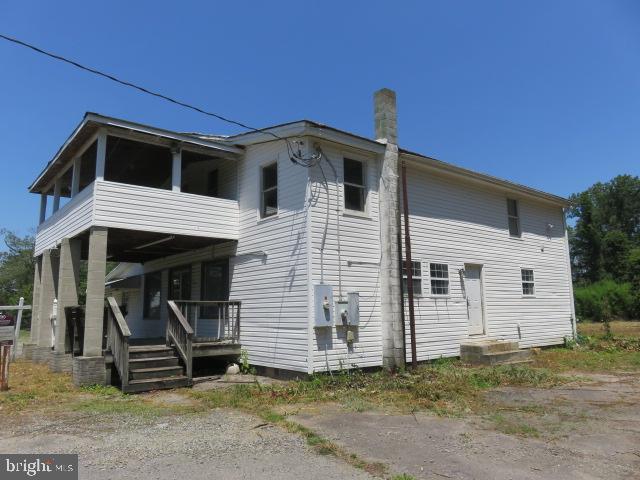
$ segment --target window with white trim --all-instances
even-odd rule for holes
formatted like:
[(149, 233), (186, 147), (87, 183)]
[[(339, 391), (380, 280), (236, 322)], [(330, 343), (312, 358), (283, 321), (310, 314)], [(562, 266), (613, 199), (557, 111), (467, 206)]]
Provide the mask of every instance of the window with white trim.
[(509, 230), (509, 234), (514, 237), (520, 237), (521, 233), (519, 213), (519, 208), (518, 201), (514, 199), (507, 199), (508, 226)]
[[(411, 266), (413, 290), (413, 294), (417, 296), (422, 295), (422, 266), (420, 261), (411, 261)], [(406, 296), (408, 293), (408, 280), (406, 266), (406, 262), (404, 259), (402, 265), (402, 270), (403, 292)]]
[(430, 263), (430, 279), (431, 295), (439, 296), (444, 296), (449, 295), (449, 275), (448, 264), (436, 263)]
[(533, 269), (529, 269), (521, 268), (522, 290), (522, 294), (526, 296), (531, 296), (535, 295), (534, 273)]
[(345, 209), (348, 210), (364, 212), (365, 210), (366, 193), (365, 176), (365, 163), (360, 161), (344, 158), (343, 163), (344, 204)]
[(261, 218), (264, 218), (278, 214), (278, 181), (277, 162), (269, 165), (262, 167), (261, 172)]

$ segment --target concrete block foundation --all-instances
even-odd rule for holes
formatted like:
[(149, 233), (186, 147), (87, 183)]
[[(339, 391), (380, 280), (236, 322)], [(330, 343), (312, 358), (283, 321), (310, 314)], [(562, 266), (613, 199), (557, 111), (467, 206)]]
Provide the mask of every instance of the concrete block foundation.
[(73, 369), (73, 358), (71, 354), (57, 352), (53, 351), (50, 355), (49, 364), (50, 369), (54, 372), (72, 373)]
[(105, 358), (101, 356), (83, 357), (73, 357), (73, 382), (75, 386), (102, 385), (106, 385), (106, 371)]
[(38, 346), (34, 343), (24, 343), (22, 347), (22, 358), (26, 360), (33, 361), (33, 357), (34, 349)]

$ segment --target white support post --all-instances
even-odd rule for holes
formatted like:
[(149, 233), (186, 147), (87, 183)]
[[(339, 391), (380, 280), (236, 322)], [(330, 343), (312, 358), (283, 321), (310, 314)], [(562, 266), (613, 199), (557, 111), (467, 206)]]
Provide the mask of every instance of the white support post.
[(12, 353), (12, 361), (14, 361), (16, 357), (16, 351), (17, 351), (20, 332), (21, 327), (23, 310), (24, 302), (24, 298), (20, 297), (18, 305), (18, 310), (17, 317), (14, 334), (14, 341)]
[(107, 135), (105, 130), (101, 129), (98, 133), (97, 140), (97, 146), (96, 169), (96, 180), (104, 180), (105, 169), (106, 153)]
[(179, 192), (181, 191), (181, 183), (182, 161), (181, 148), (173, 148), (172, 151), (172, 157), (173, 161), (172, 164), (172, 191)]
[(47, 206), (48, 195), (45, 193), (41, 193), (40, 212), (39, 222), (40, 224), (44, 222), (46, 218), (46, 214)]
[(80, 180), (81, 168), (81, 157), (76, 157), (73, 161), (73, 165), (71, 189), (71, 197), (73, 198), (79, 191)]
[(54, 185), (54, 195), (52, 213), (56, 213), (59, 209), (60, 201), (61, 189), (61, 185), (62, 181), (61, 178), (57, 178)]

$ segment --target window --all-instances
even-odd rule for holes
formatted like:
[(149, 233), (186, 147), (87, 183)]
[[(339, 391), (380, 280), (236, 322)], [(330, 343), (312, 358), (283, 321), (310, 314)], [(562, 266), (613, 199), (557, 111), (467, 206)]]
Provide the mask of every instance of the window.
[(448, 264), (430, 263), (430, 277), (431, 295), (449, 295), (449, 279)]
[(343, 163), (344, 171), (344, 203), (345, 209), (363, 212), (365, 211), (365, 194), (366, 190), (364, 178), (364, 163), (362, 162), (345, 158)]
[(265, 218), (274, 215), (278, 214), (278, 186), (277, 163), (275, 163), (262, 168), (261, 181), (261, 218)]
[(534, 277), (534, 273), (533, 269), (521, 269), (522, 291), (523, 295), (528, 296), (532, 296), (535, 294)]
[(144, 318), (151, 319), (160, 319), (161, 293), (162, 273), (159, 271), (151, 273), (145, 275), (144, 280), (144, 303), (143, 308), (144, 314)]
[(170, 270), (170, 279), (169, 300), (191, 300), (191, 267), (189, 266)]
[(507, 199), (508, 222), (509, 232), (511, 236), (518, 237), (521, 235), (519, 213), (518, 204), (517, 200), (511, 199)]
[[(208, 301), (227, 301), (229, 298), (229, 271), (228, 260), (221, 262), (207, 262), (202, 264), (201, 291), (201, 300)], [(217, 318), (219, 311), (217, 306), (205, 306), (201, 308), (200, 314), (204, 318)]]
[[(413, 295), (422, 295), (422, 281), (421, 262), (417, 261), (411, 261), (412, 268), (412, 273)], [(403, 273), (403, 291), (405, 295), (408, 294), (408, 284), (406, 267), (406, 263), (403, 259), (402, 269)]]

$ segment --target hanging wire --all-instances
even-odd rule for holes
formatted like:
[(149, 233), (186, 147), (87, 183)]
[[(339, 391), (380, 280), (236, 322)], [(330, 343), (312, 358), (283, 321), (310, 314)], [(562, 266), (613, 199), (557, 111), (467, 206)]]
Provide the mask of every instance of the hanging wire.
[(290, 159), (293, 163), (304, 167), (309, 168), (315, 165), (320, 161), (321, 154), (313, 154), (308, 157), (302, 155), (299, 147), (297, 151), (295, 150), (289, 139), (280, 136), (274, 133), (267, 128), (263, 129), (252, 127), (242, 122), (231, 119), (217, 113), (206, 110), (202, 108), (176, 99), (134, 83), (119, 78), (112, 74), (107, 73), (91, 67), (86, 66), (76, 61), (40, 48), (34, 45), (10, 36), (0, 33), (0, 39), (25, 47), (43, 55), (70, 65), (87, 72), (102, 77), (126, 87), (132, 88), (142, 93), (161, 99), (179, 106), (217, 119), (253, 132), (269, 135), (278, 140), (286, 142), (288, 152)]

